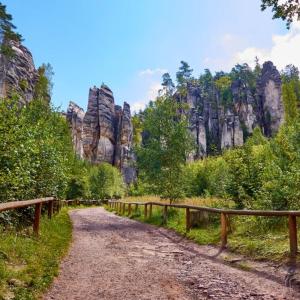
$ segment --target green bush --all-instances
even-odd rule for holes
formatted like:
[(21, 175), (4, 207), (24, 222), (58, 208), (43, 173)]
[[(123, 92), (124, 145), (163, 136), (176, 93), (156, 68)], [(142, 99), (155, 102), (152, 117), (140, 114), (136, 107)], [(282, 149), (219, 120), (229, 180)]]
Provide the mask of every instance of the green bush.
[(43, 101), (34, 100), (26, 106), (20, 108), (17, 99), (10, 99), (0, 100), (0, 169), (0, 201), (4, 202), (13, 200), (26, 199), (49, 196), (64, 197), (69, 179), (74, 154), (68, 126), (62, 115)]
[(98, 166), (94, 166), (90, 168), (89, 173), (89, 178), (90, 190), (92, 198), (97, 199), (119, 198), (123, 196), (125, 191), (125, 187), (122, 176), (118, 169), (107, 163), (103, 163)]

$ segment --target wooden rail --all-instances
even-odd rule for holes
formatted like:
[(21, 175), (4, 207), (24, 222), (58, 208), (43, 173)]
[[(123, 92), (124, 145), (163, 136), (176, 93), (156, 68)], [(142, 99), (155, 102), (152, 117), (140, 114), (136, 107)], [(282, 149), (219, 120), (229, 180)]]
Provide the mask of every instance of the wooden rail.
[(76, 199), (72, 199), (70, 200), (62, 200), (61, 202), (62, 206), (66, 206), (81, 205), (90, 205), (90, 204), (94, 205), (98, 205), (102, 204), (103, 201), (101, 200), (88, 200)]
[(48, 204), (48, 218), (52, 218), (54, 208), (54, 204), (56, 204), (56, 209), (59, 210), (59, 202), (52, 197), (47, 197), (49, 198), (33, 199), (34, 200), (17, 201), (9, 202), (0, 204), (0, 212), (2, 212), (10, 210), (15, 210), (13, 209), (28, 207), (34, 205), (35, 209), (33, 227), (34, 234), (38, 236), (39, 232), (42, 207), (43, 204)]
[(168, 204), (157, 202), (131, 202), (117, 201), (110, 200), (108, 203), (109, 207), (116, 210), (120, 213), (119, 207), (123, 206), (123, 214), (126, 210), (125, 206), (130, 204), (130, 213), (131, 211), (131, 206), (135, 204), (135, 211), (137, 211), (139, 205), (144, 207), (144, 218), (148, 218), (148, 207), (150, 208), (149, 213), (150, 218), (152, 214), (152, 206), (158, 206), (163, 207), (163, 223), (165, 224), (167, 221), (167, 213), (168, 207), (178, 208), (179, 209), (185, 209), (186, 213), (186, 233), (191, 229), (191, 210), (195, 210), (208, 212), (213, 213), (220, 214), (221, 228), (221, 247), (224, 248), (227, 246), (227, 239), (229, 228), (228, 215), (251, 216), (278, 217), (288, 217), (289, 240), (290, 242), (290, 257), (292, 261), (295, 261), (298, 252), (297, 229), (297, 221), (296, 217), (300, 217), (300, 211), (281, 211), (259, 210), (242, 210), (222, 209), (190, 205), (178, 204)]

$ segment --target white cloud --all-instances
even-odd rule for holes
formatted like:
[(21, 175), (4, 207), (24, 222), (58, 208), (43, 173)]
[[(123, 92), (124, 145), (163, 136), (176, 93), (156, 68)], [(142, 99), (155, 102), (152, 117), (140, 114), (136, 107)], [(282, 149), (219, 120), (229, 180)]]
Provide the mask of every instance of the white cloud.
[(253, 67), (255, 63), (255, 56), (259, 58), (260, 63), (263, 63), (264, 61), (271, 60), (279, 70), (283, 69), (287, 64), (293, 64), (300, 69), (300, 22), (296, 22), (292, 24), (290, 31), (282, 35), (272, 35), (272, 46), (269, 48), (263, 48), (251, 46), (249, 47), (242, 46), (246, 42), (237, 37), (228, 33), (222, 36), (219, 41), (220, 46), (226, 57), (220, 58), (206, 57), (203, 63), (214, 70), (218, 70), (222, 69), (228, 71), (237, 63), (247, 63)]
[(162, 75), (163, 74), (169, 71), (166, 69), (160, 68), (152, 69), (148, 68), (148, 69), (143, 70), (139, 72), (139, 76), (143, 77), (144, 76)]
[(141, 110), (145, 109), (145, 108), (151, 99), (153, 102), (157, 97), (159, 92), (162, 88), (161, 84), (158, 82), (156, 82), (151, 84), (144, 98), (138, 101), (134, 102), (131, 106), (132, 111), (135, 113), (139, 112)]
[(272, 60), (278, 69), (282, 69), (289, 64), (293, 64), (300, 68), (300, 23), (294, 23), (291, 28), (289, 32), (283, 35), (272, 35), (272, 47), (269, 49), (250, 47), (238, 52), (233, 56), (233, 61), (241, 63), (245, 62), (252, 66), (254, 65), (254, 57), (257, 56), (261, 62), (268, 60)]

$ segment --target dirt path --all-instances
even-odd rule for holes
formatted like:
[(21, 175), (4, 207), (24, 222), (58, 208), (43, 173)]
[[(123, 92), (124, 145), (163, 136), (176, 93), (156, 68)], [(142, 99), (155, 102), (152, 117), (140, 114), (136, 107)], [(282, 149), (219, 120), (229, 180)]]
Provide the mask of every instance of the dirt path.
[(221, 263), (206, 253), (204, 248), (194, 244), (165, 229), (158, 229), (152, 226), (116, 216), (106, 211), (101, 207), (70, 211), (74, 226), (74, 240), (69, 254), (62, 263), (60, 274), (49, 291), (44, 297), (45, 300), (54, 299), (61, 300), (84, 299), (82, 300), (103, 299), (112, 300), (116, 299), (134, 300), (147, 299), (151, 300), (170, 299), (264, 299), (300, 299), (297, 295), (281, 284), (257, 274), (236, 269)]

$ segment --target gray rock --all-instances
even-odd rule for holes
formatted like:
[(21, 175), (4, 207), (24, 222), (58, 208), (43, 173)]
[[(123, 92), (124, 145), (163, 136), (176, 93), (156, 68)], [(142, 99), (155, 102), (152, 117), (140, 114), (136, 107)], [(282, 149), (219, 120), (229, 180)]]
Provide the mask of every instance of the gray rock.
[(120, 169), (124, 177), (124, 181), (128, 184), (134, 181), (136, 177), (135, 162), (135, 157), (132, 148), (132, 139), (133, 129), (131, 121), (130, 105), (125, 102), (123, 108), (114, 104), (114, 99), (112, 91), (106, 85), (102, 85), (101, 88), (94, 87), (89, 90), (88, 107), (86, 113), (74, 103), (70, 102), (67, 114), (67, 119), (70, 125), (74, 147), (75, 150), (78, 155), (94, 164), (99, 164), (103, 162), (109, 163)]
[(218, 90), (213, 86), (209, 91), (198, 83), (188, 84), (186, 97), (182, 97), (176, 92), (174, 96), (175, 100), (188, 104), (189, 109), (181, 113), (187, 114), (189, 121), (189, 129), (195, 140), (196, 149), (189, 158), (189, 160), (198, 159), (214, 153), (219, 152), (224, 149), (243, 145), (245, 140), (253, 131), (256, 126), (261, 127), (263, 133), (268, 137), (274, 135), (278, 130), (283, 121), (283, 110), (280, 74), (272, 62), (266, 62), (263, 66), (261, 75), (257, 81), (257, 85), (255, 91), (251, 90), (246, 83), (239, 79), (234, 81), (231, 86), (232, 103), (223, 103)]
[(67, 120), (70, 125), (72, 140), (75, 152), (77, 153), (79, 157), (83, 157), (83, 140), (82, 136), (83, 126), (83, 119), (85, 114), (83, 109), (76, 104), (74, 102), (70, 101), (66, 116)]
[(33, 60), (32, 55), (29, 50), (18, 42), (12, 41), (10, 43), (15, 55), (11, 57), (7, 57), (1, 54), (0, 55), (0, 98), (10, 97), (13, 93), (17, 93), (20, 97), (20, 103), (23, 105), (29, 102), (33, 99), (35, 85), (38, 79), (38, 73), (35, 68)]
[(275, 134), (278, 130), (283, 121), (284, 111), (283, 113), (282, 90), (282, 84), (280, 74), (272, 62), (268, 61), (263, 64), (262, 74), (257, 83), (258, 106), (259, 110), (258, 112), (259, 116), (260, 124), (263, 131), (266, 136), (271, 136)]

